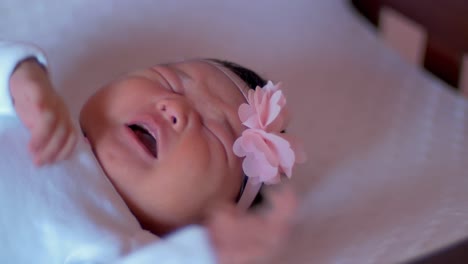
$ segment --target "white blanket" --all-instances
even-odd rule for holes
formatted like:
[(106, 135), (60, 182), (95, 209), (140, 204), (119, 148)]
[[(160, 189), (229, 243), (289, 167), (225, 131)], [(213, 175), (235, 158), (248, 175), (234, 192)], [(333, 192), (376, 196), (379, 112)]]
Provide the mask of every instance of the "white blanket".
[(28, 134), (20, 122), (14, 117), (0, 116), (0, 140), (2, 144), (0, 151), (0, 209), (0, 263), (24, 264), (35, 263), (109, 263), (153, 241), (158, 241), (158, 238), (142, 229), (102, 172), (86, 143), (80, 141), (75, 152), (70, 160), (59, 164), (38, 169), (34, 166), (27, 150)]

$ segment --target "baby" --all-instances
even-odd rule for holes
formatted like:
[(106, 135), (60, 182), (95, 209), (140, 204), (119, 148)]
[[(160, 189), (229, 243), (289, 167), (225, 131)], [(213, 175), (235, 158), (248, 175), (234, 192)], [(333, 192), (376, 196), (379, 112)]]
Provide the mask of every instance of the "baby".
[[(214, 60), (191, 60), (177, 63), (161, 65), (129, 73), (100, 89), (85, 103), (80, 115), (81, 130), (105, 175), (118, 195), (142, 228), (158, 236), (163, 236), (183, 227), (195, 224), (205, 225), (220, 262), (246, 263), (275, 250), (285, 231), (294, 202), (291, 193), (271, 195), (273, 209), (264, 215), (244, 212), (257, 196), (262, 183), (277, 183), (282, 174), (290, 176), (295, 159), (300, 157), (293, 147), (291, 140), (280, 133), (286, 126), (285, 99), (278, 85), (268, 83), (252, 71), (232, 63)], [(0, 43), (0, 50), (10, 48), (10, 65), (14, 64), (6, 74), (13, 107), (7, 107), (10, 102), (2, 101), (2, 112), (9, 112), (13, 108), (30, 134), (30, 152), (36, 165), (60, 166), (62, 160), (68, 162), (74, 157), (76, 141), (82, 142), (74, 127), (65, 104), (53, 88), (47, 74), (45, 56), (31, 45)], [(252, 252), (247, 252), (241, 247), (248, 247)], [(145, 238), (143, 245), (152, 239)]]

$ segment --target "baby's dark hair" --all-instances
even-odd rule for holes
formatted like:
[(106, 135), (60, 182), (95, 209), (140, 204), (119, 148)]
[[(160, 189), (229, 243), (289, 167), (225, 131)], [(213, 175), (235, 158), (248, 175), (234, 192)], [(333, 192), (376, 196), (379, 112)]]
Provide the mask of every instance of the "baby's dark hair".
[[(254, 71), (244, 67), (236, 63), (224, 60), (214, 59), (208, 59), (211, 61), (220, 64), (234, 73), (244, 81), (249, 87), (249, 88), (254, 89), (258, 86), (262, 87), (266, 85), (267, 81)], [(251, 208), (261, 203), (263, 199), (261, 192), (259, 192), (252, 203)], [(242, 191), (246, 183), (246, 176), (243, 182)], [(237, 199), (241, 198), (239, 196)]]
[(267, 81), (258, 74), (255, 72), (236, 63), (224, 60), (214, 59), (209, 59), (209, 60), (217, 63), (232, 71), (233, 72), (245, 82), (249, 87), (249, 88), (254, 89), (258, 86), (262, 87), (266, 85)]

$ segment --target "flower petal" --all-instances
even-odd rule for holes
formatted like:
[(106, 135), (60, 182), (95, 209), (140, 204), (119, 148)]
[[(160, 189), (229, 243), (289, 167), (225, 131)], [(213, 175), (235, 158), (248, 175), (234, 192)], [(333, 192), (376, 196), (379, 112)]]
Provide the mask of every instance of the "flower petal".
[(242, 164), (243, 169), (245, 174), (249, 177), (256, 178), (263, 183), (265, 180), (270, 180), (275, 177), (278, 173), (278, 168), (273, 166), (269, 165), (264, 156), (259, 153), (249, 153), (244, 160)]
[(243, 157), (246, 156), (246, 153), (242, 145), (242, 143), (243, 139), (241, 135), (241, 137), (237, 138), (234, 143), (233, 146), (233, 151), (235, 155), (239, 157)]
[(281, 85), (281, 83), (277, 83), (275, 86), (275, 83), (274, 85), (272, 81), (268, 81), (267, 83), (262, 89), (268, 93), (273, 93), (279, 90)]
[(251, 116), (246, 120), (242, 123), (242, 124), (249, 128), (256, 129), (262, 128), (261, 127), (261, 123), (260, 125), (259, 119), (257, 114), (255, 114)]
[(272, 145), (267, 142), (268, 138), (266, 138), (267, 133), (262, 130), (251, 130), (250, 133), (252, 133), (252, 138), (256, 138), (255, 139), (254, 143), (256, 148), (253, 152), (258, 152), (263, 154), (264, 155), (266, 160), (271, 166), (275, 166), (275, 167), (279, 166), (280, 163), (278, 158), (278, 154), (276, 153), (276, 149), (271, 147), (271, 146)]
[(260, 127), (259, 128), (265, 129), (266, 125), (267, 127), (267, 122), (269, 118), (269, 105), (270, 103), (268, 98), (267, 97), (263, 97), (259, 103), (256, 108), (259, 120)]
[(277, 155), (277, 157), (279, 162), (279, 166), (283, 172), (290, 178), (292, 173), (292, 168), (294, 164), (295, 160), (295, 154), (291, 147), (291, 146), (287, 140), (278, 135), (273, 134), (269, 133), (265, 136), (274, 149), (274, 151)]
[(241, 122), (245, 122), (247, 119), (253, 115), (255, 115), (255, 111), (253, 107), (246, 103), (242, 103), (244, 104), (241, 104), (238, 110), (238, 114), (241, 121)]
[(281, 91), (276, 91), (276, 92), (272, 94), (272, 96), (269, 100), (268, 109), (264, 109), (268, 114), (268, 116), (264, 123), (263, 123), (265, 127), (272, 123), (278, 116), (280, 113), (283, 106), (280, 104), (281, 98), (283, 96)]

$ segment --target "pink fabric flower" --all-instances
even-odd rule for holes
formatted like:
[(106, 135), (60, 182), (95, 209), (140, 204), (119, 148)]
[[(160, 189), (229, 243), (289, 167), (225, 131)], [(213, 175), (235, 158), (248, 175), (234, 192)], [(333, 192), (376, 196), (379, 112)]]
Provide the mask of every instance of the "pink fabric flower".
[(244, 125), (249, 128), (253, 128), (262, 129), (269, 132), (274, 131), (278, 132), (284, 129), (286, 125), (286, 115), (283, 110), (286, 104), (286, 100), (280, 88), (280, 84), (274, 84), (270, 81), (262, 88), (256, 87), (255, 91), (250, 90), (247, 97), (248, 102), (241, 105), (238, 112), (240, 118)]
[(281, 174), (291, 178), (292, 168), (298, 156), (301, 160), (302, 155), (300, 152), (296, 154), (291, 143), (285, 135), (279, 134), (286, 127), (286, 109), (285, 111), (286, 100), (282, 92), (279, 88), (279, 84), (274, 85), (270, 80), (263, 88), (258, 87), (253, 91), (249, 91), (248, 98), (248, 103), (240, 105), (238, 113), (240, 118), (244, 125), (248, 127), (234, 143), (233, 148), (234, 153), (240, 157), (245, 157), (242, 164), (244, 172), (254, 183), (259, 183), (274, 184), (280, 182)]
[(267, 184), (274, 184), (279, 182), (282, 174), (291, 177), (292, 171), (292, 167), (295, 161), (295, 154), (290, 145), (289, 142), (280, 135), (266, 132), (260, 129), (247, 129), (242, 134), (235, 142), (233, 146), (233, 150), (236, 155), (240, 157), (245, 157), (242, 165), (245, 174), (251, 179), (257, 182), (263, 182)]

